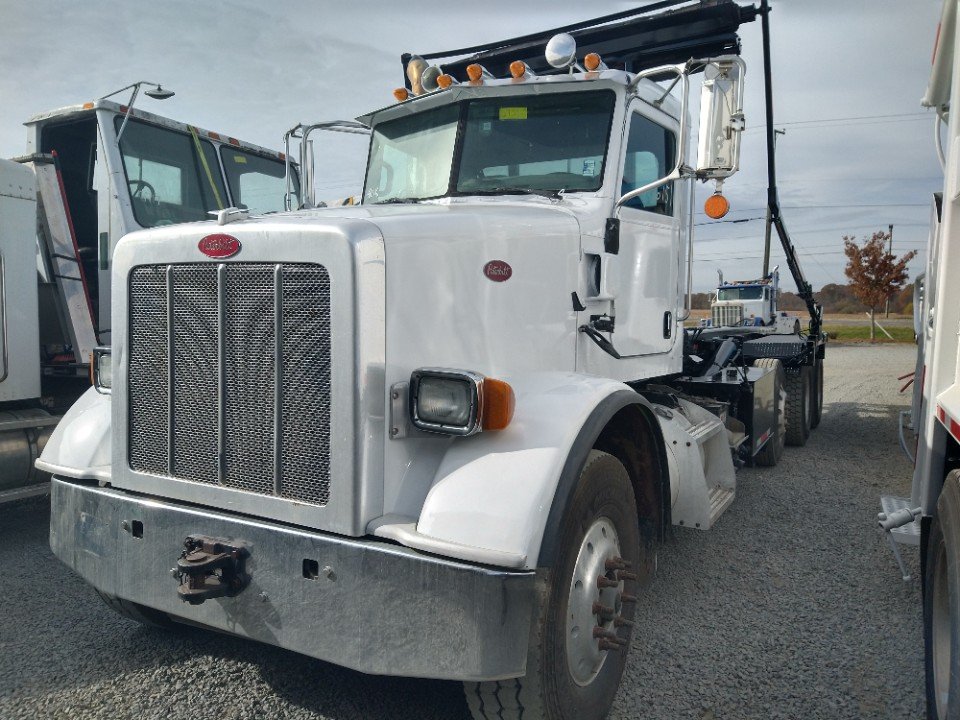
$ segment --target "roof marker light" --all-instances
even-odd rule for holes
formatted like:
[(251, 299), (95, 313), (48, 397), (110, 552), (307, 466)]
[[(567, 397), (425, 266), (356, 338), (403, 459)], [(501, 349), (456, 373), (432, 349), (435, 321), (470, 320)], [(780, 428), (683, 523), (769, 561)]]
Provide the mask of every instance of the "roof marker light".
[(452, 75), (446, 74), (442, 74), (437, 77), (437, 84), (440, 89), (446, 89), (453, 85), (457, 84), (456, 79)]
[(397, 102), (403, 102), (409, 99), (410, 95), (409, 91), (405, 88), (398, 88), (393, 91), (393, 95)]
[(590, 53), (584, 57), (584, 67), (589, 72), (599, 72), (607, 70), (608, 68), (598, 53)]
[(536, 74), (532, 70), (525, 62), (518, 60), (511, 62), (509, 67), (510, 73), (513, 78), (517, 80), (525, 79), (527, 77), (536, 77)]
[(475, 63), (467, 66), (466, 71), (470, 83), (480, 85), (486, 80), (495, 78), (486, 68), (481, 65)]

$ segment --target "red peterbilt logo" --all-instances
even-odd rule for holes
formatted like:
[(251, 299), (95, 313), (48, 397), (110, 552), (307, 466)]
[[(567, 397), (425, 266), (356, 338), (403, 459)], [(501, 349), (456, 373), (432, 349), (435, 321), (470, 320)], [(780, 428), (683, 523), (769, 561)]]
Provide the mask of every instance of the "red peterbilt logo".
[(484, 275), (493, 282), (503, 282), (509, 279), (512, 275), (512, 269), (510, 265), (504, 261), (498, 260), (494, 260), (489, 262), (484, 266), (483, 271)]
[(207, 256), (213, 258), (225, 258), (230, 257), (236, 254), (240, 251), (241, 247), (240, 241), (236, 238), (226, 234), (219, 233), (209, 235), (202, 238), (198, 243), (198, 249)]

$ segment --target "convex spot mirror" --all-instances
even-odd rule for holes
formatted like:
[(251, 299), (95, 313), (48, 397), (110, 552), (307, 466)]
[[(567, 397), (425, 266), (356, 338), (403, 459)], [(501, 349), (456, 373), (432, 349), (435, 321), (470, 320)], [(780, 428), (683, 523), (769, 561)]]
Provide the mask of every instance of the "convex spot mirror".
[(704, 70), (704, 78), (701, 95), (701, 108), (698, 157), (696, 172), (701, 179), (723, 179), (736, 173), (739, 168), (740, 140), (744, 126), (743, 103), (743, 79), (746, 66), (738, 56), (723, 56), (709, 61)]

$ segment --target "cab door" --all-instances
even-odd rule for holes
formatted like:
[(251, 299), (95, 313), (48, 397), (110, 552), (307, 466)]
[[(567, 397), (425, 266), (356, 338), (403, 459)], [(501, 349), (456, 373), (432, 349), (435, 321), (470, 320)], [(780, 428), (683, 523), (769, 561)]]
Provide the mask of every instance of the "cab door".
[[(677, 184), (676, 180), (648, 191), (624, 204), (620, 210), (619, 285), (615, 301), (615, 342), (618, 352), (624, 357), (668, 353), (677, 341), (682, 239)], [(620, 196), (667, 175), (675, 166), (677, 147), (676, 122), (647, 104), (636, 101), (626, 121), (627, 140), (622, 160)]]

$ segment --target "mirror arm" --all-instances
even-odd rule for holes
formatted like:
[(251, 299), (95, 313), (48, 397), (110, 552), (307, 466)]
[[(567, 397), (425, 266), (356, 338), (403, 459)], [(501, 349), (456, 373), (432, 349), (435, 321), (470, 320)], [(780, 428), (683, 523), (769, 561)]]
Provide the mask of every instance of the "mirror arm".
[(638, 74), (630, 83), (629, 88), (635, 92), (638, 82), (649, 75), (671, 72), (676, 73), (677, 77), (657, 103), (662, 103), (677, 84), (682, 82), (681, 99), (681, 105), (679, 119), (680, 129), (676, 163), (671, 172), (662, 178), (635, 189), (621, 196), (615, 205), (615, 212), (619, 211), (623, 204), (642, 194), (669, 182), (689, 176), (690, 168), (684, 164), (688, 139), (687, 112), (689, 88), (688, 64), (684, 65), (663, 66), (651, 69)]

